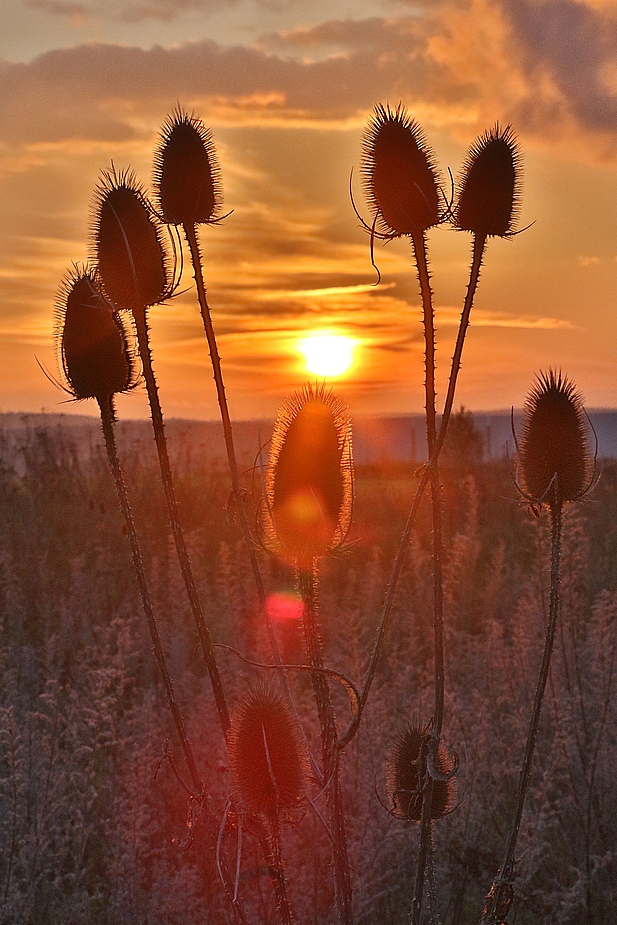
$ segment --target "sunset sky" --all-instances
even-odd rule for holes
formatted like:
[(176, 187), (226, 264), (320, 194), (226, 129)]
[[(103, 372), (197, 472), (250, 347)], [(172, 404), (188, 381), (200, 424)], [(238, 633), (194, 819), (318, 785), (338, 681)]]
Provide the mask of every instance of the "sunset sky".
[[(63, 272), (88, 256), (88, 229), (92, 192), (102, 168), (131, 166), (148, 186), (159, 126), (178, 101), (213, 130), (223, 175), (226, 221), (201, 230), (206, 277), (232, 413), (237, 418), (271, 415), (286, 394), (306, 379), (298, 341), (313, 331), (347, 334), (358, 340), (353, 369), (336, 386), (355, 412), (419, 412), (423, 405), (422, 335), (417, 284), (406, 239), (375, 247), (382, 283), (376, 288), (367, 239), (349, 203), (349, 176), (353, 167), (356, 206), (369, 217), (359, 175), (362, 131), (376, 102), (403, 103), (424, 128), (448, 186), (447, 167), (457, 176), (467, 148), (480, 132), (498, 122), (513, 125), (525, 157), (521, 226), (534, 224), (517, 238), (489, 242), (464, 359), (457, 402), (476, 410), (519, 406), (536, 371), (558, 365), (576, 381), (589, 407), (617, 406), (617, 4), (612, 0), (51, 0), (0, 0), (0, 411), (97, 411), (92, 403), (67, 405), (41, 373), (35, 358), (56, 374), (52, 311)], [(215, 418), (217, 406), (203, 331), (188, 271), (179, 296), (151, 312), (155, 364), (166, 416)], [(439, 394), (442, 400), (467, 277), (471, 238), (440, 226), (428, 234), (439, 342)], [(139, 417), (147, 412), (143, 389), (118, 401), (121, 417)]]

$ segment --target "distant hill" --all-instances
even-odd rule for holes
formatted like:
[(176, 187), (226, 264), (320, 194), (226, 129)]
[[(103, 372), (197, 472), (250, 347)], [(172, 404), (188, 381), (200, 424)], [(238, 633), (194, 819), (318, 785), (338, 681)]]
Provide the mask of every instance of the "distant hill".
[[(360, 416), (353, 423), (354, 457), (357, 464), (364, 465), (403, 462), (420, 462), (427, 457), (423, 415), (408, 415)], [(19, 468), (19, 456), (25, 444), (46, 434), (56, 434), (71, 442), (78, 454), (87, 456), (101, 451), (103, 445), (100, 424), (97, 418), (77, 415), (0, 413), (0, 457)], [(166, 428), (172, 454), (183, 456), (185, 462), (195, 453), (217, 465), (225, 465), (225, 447), (220, 423), (216, 421), (198, 421), (169, 418)], [(507, 443), (513, 452), (510, 412), (473, 412), (474, 426), (483, 438), (484, 459), (497, 459), (505, 456)], [(237, 455), (242, 466), (252, 466), (258, 459), (260, 445), (266, 459), (273, 420), (236, 421), (233, 426)], [(599, 458), (617, 458), (617, 410), (593, 410), (588, 415), (597, 436)], [(118, 447), (129, 446), (142, 450), (147, 456), (154, 453), (151, 424), (145, 420), (124, 420), (117, 423)], [(520, 428), (520, 413), (514, 413), (515, 428)]]

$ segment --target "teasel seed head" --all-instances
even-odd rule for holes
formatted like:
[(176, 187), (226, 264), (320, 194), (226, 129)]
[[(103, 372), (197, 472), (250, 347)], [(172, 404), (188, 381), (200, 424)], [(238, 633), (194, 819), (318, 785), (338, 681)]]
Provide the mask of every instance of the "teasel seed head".
[[(409, 821), (419, 822), (421, 818), (422, 800), (421, 783), (424, 779), (427, 769), (426, 757), (431, 736), (429, 726), (423, 726), (415, 718), (410, 725), (397, 736), (387, 764), (386, 785), (391, 813), (397, 818)], [(447, 780), (434, 780), (431, 807), (431, 819), (436, 820), (448, 814), (454, 805), (456, 790), (455, 778)], [(448, 774), (453, 768), (452, 760), (448, 756), (445, 748), (441, 742), (437, 750), (436, 769), (444, 775)]]
[(266, 542), (271, 550), (303, 567), (314, 558), (322, 556), (342, 544), (350, 526), (353, 489), (353, 471), (351, 441), (351, 424), (347, 408), (329, 389), (307, 383), (302, 390), (293, 394), (279, 410), (272, 438), (270, 456), (265, 479), (265, 499), (263, 523)]
[(135, 385), (138, 377), (135, 356), (129, 348), (125, 329), (115, 308), (100, 292), (94, 270), (76, 267), (63, 280), (55, 311), (55, 331), (59, 365), (64, 374), (69, 392), (77, 399), (95, 398), (104, 401), (116, 393), (127, 391)]
[(237, 707), (232, 717), (228, 743), (231, 770), (237, 795), (248, 811), (270, 818), (297, 808), (304, 796), (307, 783), (307, 762), (296, 721), (281, 694), (265, 684), (259, 684), (248, 691)]
[(521, 156), (513, 129), (508, 125), (502, 130), (498, 123), (491, 130), (487, 131), (474, 142), (466, 158), (459, 183), (458, 198), (454, 213), (454, 224), (458, 229), (472, 232), (479, 236), (496, 236), (507, 237), (513, 234), (519, 210), (521, 189)]
[(143, 189), (130, 170), (117, 174), (113, 167), (103, 172), (95, 192), (92, 227), (93, 256), (98, 264), (98, 271), (105, 293), (120, 308), (126, 308), (133, 311), (162, 302), (169, 297), (173, 288), (173, 275), (168, 254), (163, 242), (162, 228)]
[(394, 111), (387, 105), (377, 105), (364, 135), (362, 169), (365, 192), (379, 233), (386, 237), (414, 236), (441, 222), (440, 197), (437, 171), (434, 162), (434, 157), (417, 122), (410, 117), (400, 103)]
[(190, 116), (178, 106), (164, 124), (161, 133), (160, 143), (155, 155), (154, 185), (158, 195), (161, 214), (166, 223), (191, 226), (201, 223), (210, 223), (216, 220), (223, 199), (221, 173), (211, 131), (195, 116)]
[(581, 396), (573, 382), (559, 372), (549, 369), (548, 373), (540, 373), (525, 402), (518, 462), (522, 491), (529, 500), (538, 505), (545, 503), (550, 507), (579, 499), (589, 490), (593, 479), (593, 460), (590, 453), (588, 430)]

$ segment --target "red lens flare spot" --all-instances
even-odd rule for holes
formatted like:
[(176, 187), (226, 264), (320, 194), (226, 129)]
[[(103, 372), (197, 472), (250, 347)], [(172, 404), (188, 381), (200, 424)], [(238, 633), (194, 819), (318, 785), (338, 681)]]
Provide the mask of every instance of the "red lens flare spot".
[(301, 621), (303, 613), (303, 605), (302, 601), (298, 595), (291, 592), (280, 592), (269, 595), (266, 602), (267, 610), (270, 619), (276, 624), (286, 624)]

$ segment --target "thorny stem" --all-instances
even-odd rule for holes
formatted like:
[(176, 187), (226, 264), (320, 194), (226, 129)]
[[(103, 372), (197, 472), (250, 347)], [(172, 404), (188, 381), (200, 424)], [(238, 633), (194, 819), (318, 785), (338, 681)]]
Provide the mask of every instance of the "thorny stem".
[(359, 708), (356, 716), (340, 740), (340, 748), (344, 747), (351, 741), (358, 729), (371, 687), (393, 604), (396, 589), (404, 561), (406, 551), (422, 497), (439, 457), (446, 435), (452, 411), (458, 374), (460, 369), (463, 346), (479, 278), (486, 238), (482, 236), (474, 239), (472, 263), (467, 291), (452, 361), (445, 404), (433, 451), (429, 453), (429, 459), (422, 472), (410, 509), (393, 566), (361, 694)]
[(195, 792), (199, 794), (203, 794), (203, 787), (179, 707), (175, 697), (172, 680), (168, 670), (156, 623), (135, 526), (117, 451), (113, 421), (113, 397), (98, 400), (109, 465), (114, 479), (119, 504), (131, 550), (131, 555), (142, 605), (150, 632), (154, 654), (162, 674), (165, 690)]
[(145, 306), (134, 312), (140, 354), (152, 417), (156, 445), (170, 523), (180, 566), (191, 609), (196, 625), (204, 657), (209, 674), (223, 732), (226, 738), (229, 732), (230, 720), (218, 669), (214, 655), (207, 626), (204, 619), (179, 518), (164, 430), (163, 416), (158, 395), (158, 389), (153, 371), (146, 319), (146, 311)]
[(269, 823), (269, 837), (260, 840), (269, 875), (273, 884), (278, 912), (282, 925), (294, 925), (296, 919), (288, 896), (282, 851), (281, 838), (278, 821), (275, 816)]
[[(443, 722), (445, 677), (444, 672), (444, 631), (443, 608), (442, 552), (441, 495), (438, 469), (436, 460), (431, 470), (431, 490), (433, 537), (433, 598), (435, 699), (434, 714), (429, 748), (433, 755), (437, 755)], [(428, 453), (432, 458), (436, 444), (435, 345), (434, 315), (427, 258), (425, 234), (411, 236), (422, 301), (425, 342), (425, 403)], [(423, 796), (420, 829), (420, 842), (411, 913), (411, 925), (420, 925), (425, 872), (431, 839), (431, 814), (433, 790), (433, 778), (428, 772), (422, 784)]]
[[(154, 653), (161, 672), (167, 697), (195, 792), (203, 798), (206, 793), (198, 771), (191, 746), (174, 692), (172, 680), (168, 670), (157, 627), (132, 513), (118, 456), (114, 430), (113, 397), (98, 400), (109, 465), (114, 479), (120, 508), (131, 550), (131, 555), (143, 609), (146, 617), (152, 641)], [(235, 921), (240, 925), (248, 925), (244, 911), (232, 894), (229, 884), (229, 873), (223, 864), (224, 886), (233, 908)]]
[(512, 895), (512, 883), (515, 872), (515, 852), (529, 781), (543, 698), (548, 677), (559, 608), (561, 535), (562, 531), (562, 504), (558, 501), (551, 506), (551, 530), (552, 540), (549, 609), (549, 617), (546, 632), (544, 651), (537, 684), (525, 751), (518, 784), (516, 809), (510, 832), (504, 863), (487, 896), (482, 921), (486, 925), (492, 925), (503, 918), (507, 911), (503, 912), (499, 907), (508, 906)]
[[(333, 707), (327, 682), (321, 671), (312, 673), (312, 681), (321, 730), (322, 742), (323, 773), (326, 784), (326, 798), (333, 840), (335, 884), (335, 890), (338, 913), (341, 925), (353, 925), (351, 882), (339, 770), (340, 751)], [(322, 643), (319, 624), (317, 592), (317, 574), (316, 561), (298, 566), (298, 583), (303, 605), (303, 620), (306, 657), (309, 664), (318, 669), (323, 669)]]

